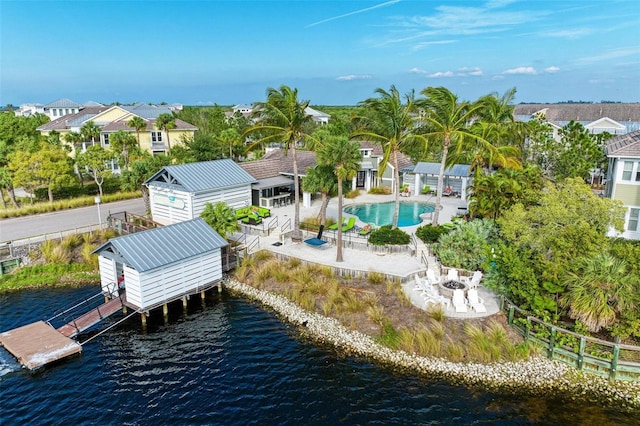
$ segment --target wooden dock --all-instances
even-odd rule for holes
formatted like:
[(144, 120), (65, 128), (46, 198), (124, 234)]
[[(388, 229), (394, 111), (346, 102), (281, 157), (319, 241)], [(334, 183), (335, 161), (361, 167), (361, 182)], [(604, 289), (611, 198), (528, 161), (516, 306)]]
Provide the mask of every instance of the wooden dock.
[(123, 301), (117, 297), (88, 312), (76, 319), (58, 328), (57, 331), (67, 337), (73, 337), (120, 310), (123, 305)]
[(39, 321), (0, 334), (0, 344), (9, 352), (16, 357), (21, 364), (32, 370), (37, 369), (45, 365), (81, 352), (82, 349), (80, 344), (70, 338), (65, 336), (47, 323), (43, 321)]

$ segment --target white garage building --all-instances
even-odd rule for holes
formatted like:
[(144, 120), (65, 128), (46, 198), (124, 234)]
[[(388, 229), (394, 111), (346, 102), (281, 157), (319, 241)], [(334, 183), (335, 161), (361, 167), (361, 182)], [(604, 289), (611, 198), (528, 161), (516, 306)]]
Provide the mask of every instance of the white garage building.
[(145, 182), (149, 190), (152, 219), (161, 224), (171, 224), (199, 217), (207, 202), (213, 204), (222, 201), (234, 209), (245, 207), (251, 204), (251, 184), (257, 181), (252, 176), (230, 159), (223, 159), (211, 161), (168, 166), (164, 167)]

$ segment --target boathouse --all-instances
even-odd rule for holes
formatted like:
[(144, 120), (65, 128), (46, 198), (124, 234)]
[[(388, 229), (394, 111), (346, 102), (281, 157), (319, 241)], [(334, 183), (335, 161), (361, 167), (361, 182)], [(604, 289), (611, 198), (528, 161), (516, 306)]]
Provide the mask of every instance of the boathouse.
[(231, 159), (218, 160), (178, 165), (165, 166), (145, 182), (149, 190), (150, 207), (153, 220), (164, 225), (175, 223), (199, 217), (200, 213), (204, 210), (206, 203), (214, 204), (222, 201), (234, 209), (245, 207), (251, 204), (251, 185), (257, 180), (248, 173)]
[[(118, 294), (115, 287), (124, 287), (124, 304), (137, 311), (147, 311), (194, 293), (202, 292), (219, 284), (222, 277), (221, 249), (229, 244), (201, 218), (191, 220), (114, 238), (97, 248), (93, 253), (98, 254), (102, 289), (104, 294)], [(124, 277), (123, 285), (119, 286), (118, 281)]]

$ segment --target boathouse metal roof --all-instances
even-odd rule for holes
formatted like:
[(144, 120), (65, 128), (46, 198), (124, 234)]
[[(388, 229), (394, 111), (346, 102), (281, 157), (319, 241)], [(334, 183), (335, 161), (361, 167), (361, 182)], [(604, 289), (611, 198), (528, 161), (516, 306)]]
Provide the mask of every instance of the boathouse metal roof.
[(151, 184), (171, 189), (176, 189), (193, 193), (254, 183), (256, 179), (230, 159), (224, 159), (210, 161), (168, 166), (164, 167), (145, 182), (147, 184)]
[(190, 220), (114, 238), (94, 250), (93, 253), (130, 265), (139, 272), (148, 271), (215, 250), (227, 246), (228, 242), (224, 239), (201, 218)]
[[(417, 162), (419, 163), (411, 170), (407, 170), (416, 174), (435, 175), (439, 175), (440, 169), (440, 163)], [(456, 164), (446, 169), (445, 170), (444, 176), (451, 176), (466, 177), (470, 175), (470, 165)]]

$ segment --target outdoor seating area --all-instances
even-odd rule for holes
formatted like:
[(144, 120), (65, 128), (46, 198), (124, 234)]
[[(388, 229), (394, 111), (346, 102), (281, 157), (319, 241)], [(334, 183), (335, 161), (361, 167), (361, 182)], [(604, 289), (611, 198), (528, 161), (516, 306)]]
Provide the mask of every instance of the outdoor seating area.
[(252, 206), (248, 206), (243, 208), (237, 209), (235, 212), (237, 220), (241, 220), (251, 216), (255, 218), (261, 218), (259, 219), (265, 218), (271, 216), (270, 209), (262, 207)]
[(416, 275), (415, 278), (416, 284), (415, 289), (421, 291), (426, 303), (427, 307), (431, 304), (440, 304), (445, 309), (449, 308), (451, 301), (446, 297), (440, 294), (436, 284), (429, 281), (429, 278), (423, 279)]
[[(356, 218), (354, 217), (348, 217), (350, 218), (343, 217), (342, 223), (341, 230), (343, 233), (348, 232), (354, 229), (355, 229), (356, 223)], [(337, 231), (337, 229), (341, 226), (337, 223), (334, 224), (329, 226), (328, 229), (333, 231)]]

